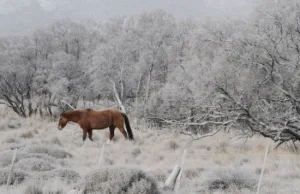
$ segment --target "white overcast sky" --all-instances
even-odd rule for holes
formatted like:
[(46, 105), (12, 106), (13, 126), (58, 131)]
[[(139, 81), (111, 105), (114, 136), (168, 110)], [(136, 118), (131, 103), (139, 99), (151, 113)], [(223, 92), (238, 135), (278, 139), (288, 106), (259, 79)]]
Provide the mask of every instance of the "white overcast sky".
[(258, 0), (0, 0), (0, 35), (28, 33), (36, 28), (47, 25), (55, 20), (62, 18), (70, 18), (76, 20), (80, 20), (90, 18), (100, 21), (104, 21), (112, 17), (120, 15), (131, 15), (143, 12), (144, 11), (151, 11), (157, 9), (162, 9), (178, 18), (189, 18), (202, 19), (206, 17), (221, 18), (227, 17), (240, 18), (247, 17), (251, 12), (255, 4)]

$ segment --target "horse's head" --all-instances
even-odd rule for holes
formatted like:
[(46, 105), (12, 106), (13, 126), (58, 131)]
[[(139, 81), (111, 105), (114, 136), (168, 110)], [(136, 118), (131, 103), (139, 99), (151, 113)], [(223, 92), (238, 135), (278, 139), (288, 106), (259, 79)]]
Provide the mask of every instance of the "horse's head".
[(65, 113), (61, 113), (60, 116), (59, 122), (58, 125), (58, 129), (61, 130), (65, 127), (69, 120), (67, 119)]

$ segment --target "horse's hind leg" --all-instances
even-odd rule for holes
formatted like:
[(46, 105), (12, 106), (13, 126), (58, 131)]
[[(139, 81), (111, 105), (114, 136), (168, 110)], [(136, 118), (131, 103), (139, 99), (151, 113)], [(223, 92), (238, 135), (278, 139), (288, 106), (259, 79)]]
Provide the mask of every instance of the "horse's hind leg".
[(92, 136), (92, 130), (91, 128), (88, 132), (88, 136), (91, 141), (93, 141)]
[(126, 140), (127, 138), (127, 133), (124, 128), (123, 125), (119, 125), (121, 126), (118, 126), (118, 128), (125, 138)]

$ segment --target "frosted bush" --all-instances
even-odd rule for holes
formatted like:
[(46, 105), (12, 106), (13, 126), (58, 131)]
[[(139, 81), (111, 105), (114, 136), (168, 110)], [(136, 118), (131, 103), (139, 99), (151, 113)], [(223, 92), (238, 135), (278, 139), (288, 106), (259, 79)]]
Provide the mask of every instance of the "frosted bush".
[(46, 154), (39, 154), (31, 153), (33, 154), (27, 153), (20, 153), (22, 154), (18, 154), (17, 157), (19, 160), (24, 159), (41, 159), (48, 162), (53, 163), (57, 162), (57, 159), (53, 157)]
[(143, 171), (137, 169), (117, 168), (104, 168), (106, 169), (101, 169), (91, 173), (86, 176), (83, 181), (79, 186), (84, 189), (84, 193), (88, 194), (105, 193), (131, 194), (158, 194), (160, 193), (158, 189), (154, 180), (146, 175)]
[[(26, 182), (26, 188), (22, 190), (22, 194), (67, 194), (70, 189), (70, 187), (67, 187), (64, 183), (57, 179), (49, 181), (47, 180), (35, 180), (37, 179)], [(78, 194), (77, 192), (76, 194)]]
[[(9, 151), (4, 152), (0, 153), (0, 167), (5, 167), (11, 164), (13, 156), (13, 153)], [(17, 160), (18, 159), (14, 160), (17, 161)]]
[(19, 140), (12, 137), (8, 137), (6, 138), (1, 142), (4, 143), (19, 143)]
[(158, 182), (165, 182), (168, 176), (168, 173), (166, 171), (160, 170), (156, 170), (151, 172), (150, 171), (151, 176)]
[[(9, 184), (18, 184), (24, 181), (27, 176), (28, 175), (24, 172), (19, 170), (13, 170), (11, 174), (11, 180)], [(9, 174), (9, 169), (0, 169), (0, 185), (3, 185), (7, 183), (7, 181)]]
[(224, 170), (216, 171), (212, 174), (213, 178), (205, 182), (205, 184), (210, 191), (219, 190), (226, 190), (230, 188), (235, 188), (240, 190), (243, 189), (253, 190), (258, 187), (257, 186), (257, 182), (258, 178), (253, 174), (243, 171), (241, 171), (237, 169), (226, 169)]
[(65, 151), (60, 149), (47, 147), (43, 146), (31, 146), (33, 147), (29, 147), (25, 148), (24, 152), (31, 153), (35, 153), (46, 154), (55, 158), (60, 159), (69, 158), (73, 156), (69, 153)]
[(54, 169), (53, 164), (49, 162), (42, 159), (36, 158), (24, 158), (26, 159), (22, 159), (15, 164), (15, 168), (24, 170), (28, 172), (35, 171), (49, 171)]
[(7, 124), (7, 127), (10, 129), (19, 129), (21, 126), (20, 120), (16, 119), (10, 119)]
[(43, 194), (42, 188), (41, 188), (37, 185), (30, 185), (25, 189), (24, 194)]
[(73, 183), (77, 183), (80, 179), (81, 178), (79, 174), (79, 173), (76, 172), (72, 170), (64, 169), (57, 169), (55, 170), (50, 172), (46, 172), (40, 176), (44, 180), (48, 180), (54, 178), (59, 178), (60, 180), (69, 184)]

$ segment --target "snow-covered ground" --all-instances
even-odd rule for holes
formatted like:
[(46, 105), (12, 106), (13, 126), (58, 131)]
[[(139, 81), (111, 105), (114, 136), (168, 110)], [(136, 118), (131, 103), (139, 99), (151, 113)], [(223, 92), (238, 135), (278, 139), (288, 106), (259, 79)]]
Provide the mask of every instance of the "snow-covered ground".
[[(82, 186), (87, 188), (87, 184), (83, 186), (88, 178), (98, 177), (90, 174), (102, 169), (108, 174), (113, 173), (118, 169), (140, 169), (155, 182), (161, 193), (173, 193), (162, 189), (163, 184), (175, 165), (179, 163), (184, 149), (187, 149), (187, 156), (181, 181), (180, 193), (255, 193), (263, 161), (263, 157), (268, 140), (263, 138), (255, 137), (247, 141), (230, 138), (234, 135), (225, 133), (197, 141), (191, 142), (189, 137), (177, 134), (173, 129), (160, 130), (143, 126), (132, 126), (136, 141), (132, 142), (126, 141), (117, 130), (114, 140), (106, 147), (103, 161), (99, 167), (99, 158), (102, 146), (109, 136), (108, 130), (94, 131), (94, 143), (88, 140), (83, 143), (79, 126), (75, 124), (68, 124), (63, 131), (57, 130), (57, 122), (48, 118), (33, 117), (25, 119), (17, 116), (8, 108), (0, 106), (0, 140), (1, 144), (0, 151), (0, 193), (16, 194), (40, 193), (67, 193), (71, 191), (75, 193)], [(299, 156), (285, 147), (269, 152), (261, 193), (267, 194), (284, 193), (298, 193), (300, 182), (300, 173)], [(14, 168), (14, 184), (5, 189), (7, 174), (15, 148), (19, 148), (16, 162)], [(100, 185), (103, 177), (98, 178), (94, 186)], [(120, 181), (108, 186), (112, 188), (118, 186)], [(128, 190), (123, 193), (130, 193)], [(275, 147), (271, 143), (271, 148)]]

